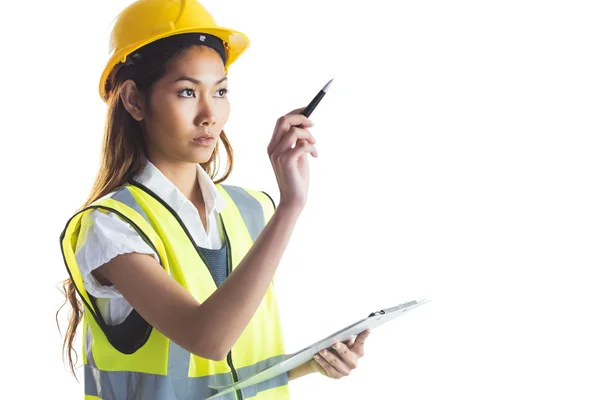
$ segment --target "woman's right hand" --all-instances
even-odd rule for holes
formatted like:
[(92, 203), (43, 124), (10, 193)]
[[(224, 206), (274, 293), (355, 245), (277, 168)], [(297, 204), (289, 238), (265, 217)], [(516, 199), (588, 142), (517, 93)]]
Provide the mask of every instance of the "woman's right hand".
[(316, 142), (313, 135), (306, 129), (314, 125), (308, 118), (299, 113), (305, 108), (299, 108), (279, 118), (274, 129), (273, 135), (267, 149), (278, 183), (280, 192), (280, 200), (278, 208), (286, 208), (299, 213), (303, 208), (306, 202), (309, 184), (309, 177), (308, 154), (318, 158), (317, 151), (315, 147)]

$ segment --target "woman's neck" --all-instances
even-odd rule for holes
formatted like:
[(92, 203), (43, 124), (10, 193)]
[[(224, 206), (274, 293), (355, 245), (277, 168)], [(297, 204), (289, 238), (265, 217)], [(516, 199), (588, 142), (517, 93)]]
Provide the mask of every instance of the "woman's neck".
[(164, 163), (151, 161), (163, 174), (168, 179), (181, 191), (184, 196), (194, 203), (202, 203), (202, 195), (200, 186), (198, 182), (197, 171), (197, 165), (192, 163), (181, 163), (177, 164), (169, 163)]

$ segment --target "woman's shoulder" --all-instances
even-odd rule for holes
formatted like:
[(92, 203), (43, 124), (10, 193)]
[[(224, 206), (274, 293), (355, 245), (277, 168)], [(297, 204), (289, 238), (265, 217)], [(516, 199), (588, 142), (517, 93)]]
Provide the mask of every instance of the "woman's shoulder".
[(145, 254), (154, 254), (154, 252), (143, 239), (130, 223), (117, 214), (111, 211), (103, 209), (94, 209), (82, 216), (81, 227), (78, 237), (76, 252), (78, 256), (82, 255), (87, 259), (85, 263), (90, 271), (106, 262), (119, 254), (134, 252)]
[(123, 197), (123, 194), (125, 194), (129, 193), (128, 188), (132, 185), (130, 184), (125, 184), (123, 185), (118, 187), (113, 189), (113, 190), (106, 194), (98, 198), (93, 202), (89, 205), (92, 206), (98, 205), (100, 204), (104, 201), (108, 199), (113, 199), (118, 200)]
[(83, 232), (93, 229), (97, 234), (102, 233), (109, 237), (111, 232), (126, 232), (130, 234), (135, 231), (128, 221), (117, 213), (112, 211), (110, 207), (103, 206), (103, 202), (107, 199), (113, 199), (119, 201), (127, 187), (123, 186), (113, 190), (109, 193), (99, 198), (93, 202), (87, 207), (88, 211), (81, 217), (81, 226)]
[(260, 188), (256, 186), (248, 185), (242, 185), (230, 183), (219, 183), (214, 186), (221, 188), (230, 195), (233, 193), (241, 193), (246, 195), (250, 195), (254, 197), (264, 197), (271, 198), (271, 196), (267, 190)]
[(267, 191), (251, 186), (241, 186), (230, 184), (218, 184), (236, 204), (251, 202), (257, 202), (264, 207), (271, 207), (275, 208), (276, 204), (271, 196)]
[(96, 208), (93, 209), (82, 217), (82, 230), (85, 231), (92, 229), (96, 235), (102, 236), (106, 239), (110, 239), (115, 233), (126, 233), (130, 235), (137, 233), (129, 223), (116, 213), (109, 210)]

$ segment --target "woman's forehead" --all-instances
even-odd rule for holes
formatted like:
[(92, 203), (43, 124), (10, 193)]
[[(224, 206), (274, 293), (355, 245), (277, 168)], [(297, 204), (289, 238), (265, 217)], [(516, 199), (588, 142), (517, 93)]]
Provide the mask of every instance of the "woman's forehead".
[(214, 74), (225, 75), (225, 68), (221, 58), (218, 53), (214, 49), (204, 46), (192, 46), (183, 50), (167, 64), (167, 74), (200, 75)]

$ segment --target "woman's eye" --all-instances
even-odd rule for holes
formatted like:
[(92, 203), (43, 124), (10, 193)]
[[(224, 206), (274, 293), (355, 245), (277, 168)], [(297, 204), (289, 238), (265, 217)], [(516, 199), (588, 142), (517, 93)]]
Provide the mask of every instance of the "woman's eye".
[(195, 93), (196, 92), (192, 89), (185, 89), (181, 91), (180, 90), (180, 95), (187, 98), (192, 97), (194, 97)]
[(223, 97), (224, 96), (228, 93), (228, 89), (224, 88), (217, 91), (217, 92), (219, 96), (219, 97)]

